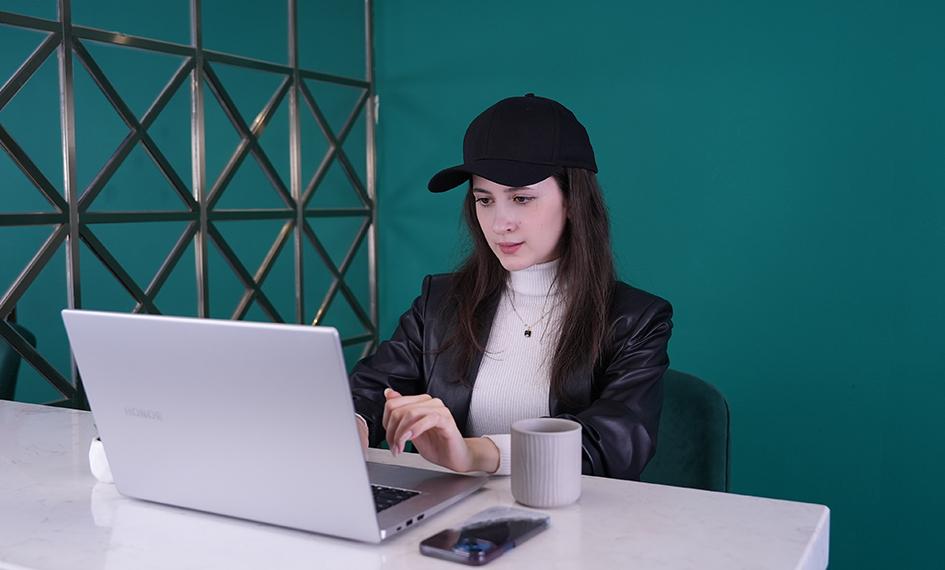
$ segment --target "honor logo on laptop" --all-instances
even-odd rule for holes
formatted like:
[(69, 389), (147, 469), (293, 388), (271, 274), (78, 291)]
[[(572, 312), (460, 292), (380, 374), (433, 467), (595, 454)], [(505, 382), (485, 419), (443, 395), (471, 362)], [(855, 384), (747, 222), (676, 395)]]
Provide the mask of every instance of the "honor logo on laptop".
[(144, 419), (163, 421), (161, 414), (161, 412), (152, 410), (147, 410), (131, 407), (125, 407), (124, 409), (126, 415)]

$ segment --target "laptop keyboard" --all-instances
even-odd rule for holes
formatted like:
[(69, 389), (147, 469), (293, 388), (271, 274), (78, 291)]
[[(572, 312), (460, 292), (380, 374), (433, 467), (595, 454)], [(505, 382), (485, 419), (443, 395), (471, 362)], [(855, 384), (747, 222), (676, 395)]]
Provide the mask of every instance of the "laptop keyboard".
[(372, 488), (376, 507), (376, 512), (380, 512), (401, 502), (419, 494), (419, 492), (377, 485), (372, 484)]

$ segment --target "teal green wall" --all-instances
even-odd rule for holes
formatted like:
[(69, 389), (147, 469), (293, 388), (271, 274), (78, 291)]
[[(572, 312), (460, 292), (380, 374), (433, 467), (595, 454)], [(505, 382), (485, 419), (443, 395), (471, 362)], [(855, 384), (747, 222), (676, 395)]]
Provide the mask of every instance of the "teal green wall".
[(623, 278), (672, 300), (676, 310), (672, 365), (716, 383), (729, 398), (732, 414), (734, 492), (826, 504), (832, 509), (831, 568), (945, 568), (945, 444), (945, 298), (945, 4), (938, 2), (854, 1), (535, 1), (428, 2), (379, 0), (376, 7), (376, 56), (380, 99), (379, 152), (382, 333), (388, 336), (427, 273), (449, 270), (457, 260), (459, 192), (435, 197), (424, 190), (430, 175), (461, 160), (461, 137), (471, 118), (498, 99), (531, 91), (562, 100), (584, 122), (597, 149), (600, 175), (612, 213), (616, 252)]

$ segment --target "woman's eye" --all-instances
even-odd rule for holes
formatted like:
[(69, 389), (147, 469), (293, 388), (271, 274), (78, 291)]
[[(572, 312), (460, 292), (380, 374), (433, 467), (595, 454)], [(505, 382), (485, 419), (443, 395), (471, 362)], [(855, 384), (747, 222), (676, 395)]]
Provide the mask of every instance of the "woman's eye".
[(476, 202), (481, 205), (483, 206), (487, 206), (492, 203), (492, 199), (487, 197), (478, 197), (480, 198), (476, 198)]
[(525, 204), (533, 200), (533, 197), (529, 196), (515, 196), (514, 200), (516, 201), (514, 202), (521, 204)]

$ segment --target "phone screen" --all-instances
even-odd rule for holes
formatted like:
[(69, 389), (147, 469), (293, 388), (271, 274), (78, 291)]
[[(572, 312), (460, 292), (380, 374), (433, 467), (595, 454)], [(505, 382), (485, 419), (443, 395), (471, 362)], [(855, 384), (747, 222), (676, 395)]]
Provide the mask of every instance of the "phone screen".
[(422, 541), (420, 545), (420, 553), (470, 565), (482, 565), (496, 558), (506, 551), (548, 528), (551, 518), (546, 514), (508, 507), (492, 507), (464, 521), (459, 526), (447, 529)]

